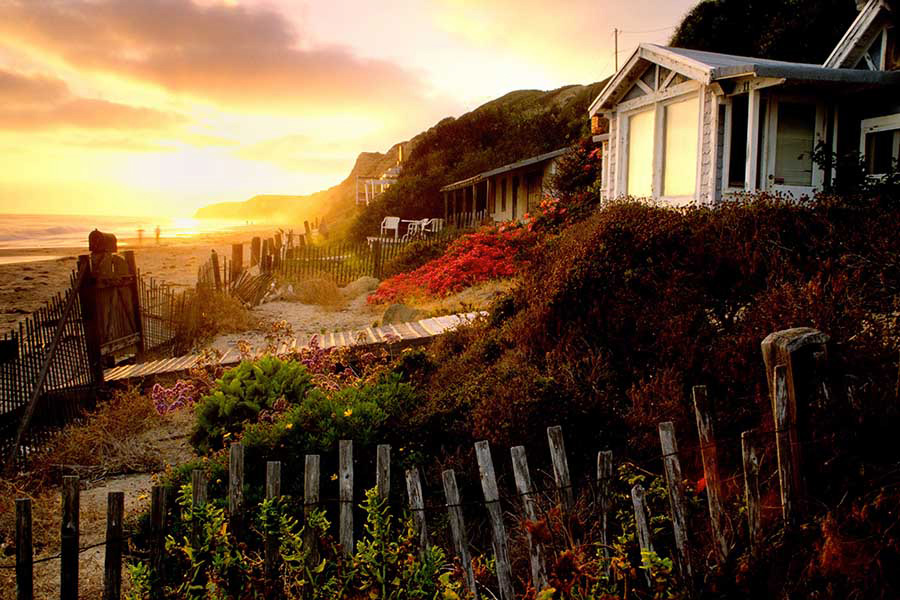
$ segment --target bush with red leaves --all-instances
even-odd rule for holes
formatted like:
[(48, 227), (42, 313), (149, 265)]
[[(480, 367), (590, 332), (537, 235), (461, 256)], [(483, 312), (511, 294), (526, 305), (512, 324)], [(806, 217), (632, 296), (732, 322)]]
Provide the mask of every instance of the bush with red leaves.
[(368, 302), (374, 304), (401, 302), (411, 298), (444, 297), (482, 282), (515, 276), (527, 262), (526, 251), (537, 237), (524, 228), (509, 224), (502, 224), (462, 236), (453, 242), (442, 256), (431, 261), (411, 272), (398, 274), (382, 282), (374, 294), (369, 296)]

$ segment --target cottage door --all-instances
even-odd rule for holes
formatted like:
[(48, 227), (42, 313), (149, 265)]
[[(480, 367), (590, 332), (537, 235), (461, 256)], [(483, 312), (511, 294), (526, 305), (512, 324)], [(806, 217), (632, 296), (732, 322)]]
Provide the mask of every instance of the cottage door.
[(791, 195), (796, 198), (813, 195), (821, 186), (824, 180), (824, 172), (813, 162), (813, 153), (818, 143), (825, 139), (826, 131), (826, 112), (824, 103), (807, 100), (773, 98), (769, 104), (766, 152), (766, 189), (773, 192)]

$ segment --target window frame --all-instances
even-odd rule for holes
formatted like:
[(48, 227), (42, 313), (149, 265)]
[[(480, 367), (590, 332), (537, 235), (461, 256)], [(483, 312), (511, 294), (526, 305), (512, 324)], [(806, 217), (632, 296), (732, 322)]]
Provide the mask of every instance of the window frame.
[[(653, 138), (651, 196), (654, 200), (677, 206), (699, 201), (702, 178), (702, 163), (700, 159), (703, 149), (703, 140), (705, 105), (705, 89), (699, 86), (685, 93), (660, 99), (633, 109), (616, 113), (619, 126), (618, 145), (623, 151), (618, 152), (617, 161), (617, 170), (618, 188), (628, 195), (628, 169), (631, 152), (629, 140), (631, 117), (642, 112), (654, 111), (654, 133)], [(665, 150), (665, 108), (669, 105), (697, 99), (697, 146), (695, 187), (693, 195), (667, 196), (662, 194), (664, 178)]]
[[(860, 122), (860, 155), (867, 163), (869, 157), (867, 156), (866, 139), (868, 134), (889, 131), (895, 131), (894, 152), (898, 151), (898, 135), (900, 128), (900, 113), (894, 113), (896, 114), (886, 115), (864, 119)], [(883, 173), (867, 174), (867, 176), (873, 178), (882, 178), (887, 174)], [(893, 157), (891, 158), (895, 161), (898, 159)]]

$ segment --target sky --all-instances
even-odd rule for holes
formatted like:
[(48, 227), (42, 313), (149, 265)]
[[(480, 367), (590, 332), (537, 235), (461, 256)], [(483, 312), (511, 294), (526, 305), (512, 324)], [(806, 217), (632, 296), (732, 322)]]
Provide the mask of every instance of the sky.
[(307, 194), (335, 185), (346, 177), (360, 151), (384, 151), (448, 116), (458, 116), (493, 98), (518, 89), (547, 89), (602, 80), (614, 72), (613, 30), (619, 28), (620, 64), (639, 42), (664, 43), (695, 0), (279, 0), (0, 0), (0, 213), (29, 213), (188, 216), (205, 203), (242, 200), (260, 193)]

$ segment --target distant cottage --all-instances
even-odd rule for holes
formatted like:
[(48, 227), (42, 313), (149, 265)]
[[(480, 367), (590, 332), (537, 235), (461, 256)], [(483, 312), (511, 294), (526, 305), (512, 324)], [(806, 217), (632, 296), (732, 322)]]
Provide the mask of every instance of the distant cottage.
[(439, 190), (443, 193), (445, 212), (445, 221), (458, 226), (467, 226), (490, 220), (497, 222), (516, 220), (521, 221), (526, 214), (535, 212), (545, 194), (550, 193), (550, 179), (555, 173), (558, 159), (569, 149), (564, 148), (502, 166), (444, 186)]
[(767, 191), (809, 196), (835, 176), (814, 164), (813, 151), (820, 142), (838, 154), (858, 149), (873, 176), (884, 172), (900, 155), (900, 53), (897, 42), (897, 14), (892, 1), (857, 2), (860, 13), (823, 65), (793, 63), (646, 44), (642, 43), (589, 107), (593, 125), (603, 133), (593, 138), (603, 146), (602, 186), (605, 197), (633, 196), (654, 198), (677, 206), (691, 202), (715, 202), (739, 192)]

